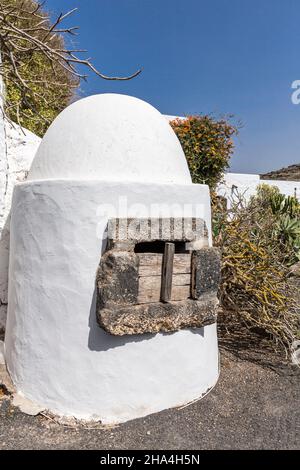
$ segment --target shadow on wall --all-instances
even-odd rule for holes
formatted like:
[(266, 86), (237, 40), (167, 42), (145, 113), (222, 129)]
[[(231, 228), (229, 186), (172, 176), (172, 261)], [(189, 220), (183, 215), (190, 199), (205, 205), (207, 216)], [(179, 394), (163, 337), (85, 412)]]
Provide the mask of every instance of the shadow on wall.
[[(149, 340), (155, 337), (156, 334), (131, 335), (117, 336), (112, 335), (104, 331), (98, 324), (96, 311), (97, 307), (97, 288), (96, 281), (97, 273), (95, 273), (95, 284), (89, 315), (89, 325), (88, 348), (92, 351), (106, 351), (114, 348), (121, 347), (129, 343), (135, 343)], [(108, 226), (106, 226), (102, 239), (102, 256), (107, 248), (107, 240)], [(204, 337), (204, 328), (195, 328), (190, 330), (193, 334), (197, 334)], [(169, 333), (158, 333), (165, 336), (174, 334), (174, 331)]]
[[(113, 348), (121, 347), (129, 343), (135, 343), (149, 340), (155, 337), (157, 335), (149, 333), (140, 335), (134, 335), (114, 336), (104, 331), (98, 324), (96, 311), (97, 307), (97, 288), (96, 281), (97, 273), (95, 273), (95, 285), (89, 315), (89, 327), (88, 348), (93, 351), (106, 351)], [(102, 236), (102, 244), (101, 257), (107, 249), (108, 223)], [(194, 334), (204, 337), (204, 328), (195, 328), (189, 330)], [(168, 336), (177, 333), (171, 332), (169, 333), (157, 333), (161, 335)]]
[[(140, 336), (114, 336), (104, 331), (99, 325), (97, 321), (96, 313), (97, 301), (97, 290), (96, 281), (97, 273), (95, 273), (95, 286), (91, 303), (89, 315), (89, 327), (88, 348), (92, 351), (106, 351), (110, 349), (124, 346), (127, 343), (133, 342), (137, 342), (149, 339), (156, 335), (151, 334)], [(102, 236), (102, 248), (101, 250), (102, 256), (107, 249), (107, 245), (108, 225), (106, 225), (104, 232)]]
[(98, 324), (96, 316), (97, 292), (97, 288), (95, 288), (91, 305), (89, 319), (89, 328), (90, 330), (88, 340), (88, 348), (92, 351), (106, 351), (113, 348), (121, 347), (128, 343), (144, 341), (153, 338), (156, 334), (151, 334), (135, 335), (115, 336), (108, 333), (103, 330)]
[[(89, 327), (88, 348), (92, 351), (106, 351), (114, 348), (121, 347), (129, 343), (135, 343), (149, 340), (155, 337), (157, 334), (152, 334), (115, 336), (105, 332), (98, 324), (96, 316), (97, 292), (97, 288), (95, 287), (91, 304), (89, 318)], [(204, 337), (204, 328), (196, 328), (194, 329), (190, 329), (190, 332)], [(157, 333), (161, 335), (168, 336), (176, 333), (172, 332), (170, 333)]]

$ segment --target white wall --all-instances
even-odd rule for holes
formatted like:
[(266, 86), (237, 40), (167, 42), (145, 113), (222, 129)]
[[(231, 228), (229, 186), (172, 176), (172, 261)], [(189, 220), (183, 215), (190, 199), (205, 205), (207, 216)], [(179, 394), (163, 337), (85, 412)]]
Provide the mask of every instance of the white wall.
[(8, 275), (9, 241), (9, 222), (12, 194), (15, 183), (23, 181), (26, 177), (41, 139), (29, 131), (21, 128), (17, 125), (11, 126), (4, 118), (0, 109), (0, 330), (5, 328), (7, 305)]
[(217, 191), (220, 196), (224, 196), (229, 200), (235, 195), (233, 190), (235, 187), (239, 194), (242, 194), (247, 201), (250, 197), (255, 194), (257, 186), (260, 184), (267, 184), (273, 186), (277, 186), (282, 193), (286, 195), (295, 195), (295, 188), (296, 190), (296, 195), (300, 201), (300, 181), (289, 181), (267, 180), (261, 180), (259, 174), (248, 174), (228, 173), (224, 175), (224, 180), (222, 184), (220, 184)]
[(256, 191), (257, 186), (260, 184), (260, 180), (259, 175), (251, 174), (246, 174), (228, 173), (224, 175), (223, 182), (218, 187), (217, 193), (221, 196), (223, 196), (229, 199), (234, 196), (234, 188), (248, 200)]
[(295, 196), (295, 194), (299, 201), (300, 199), (300, 181), (290, 181), (270, 180), (261, 180), (260, 183), (264, 183), (272, 186), (276, 186), (279, 188), (280, 192), (288, 196)]
[[(207, 185), (182, 185), (93, 181), (45, 180), (33, 182), (29, 181), (16, 185), (12, 206), (9, 308), (5, 346), (7, 365), (16, 388), (26, 397), (56, 413), (86, 419), (101, 419), (103, 423), (121, 422), (186, 403), (199, 397), (215, 384), (218, 378), (218, 350), (215, 324), (192, 330), (186, 329), (171, 334), (141, 335), (118, 337), (107, 334), (96, 323), (96, 310), (95, 278), (101, 255), (105, 245), (104, 233), (110, 217), (148, 217), (151, 204), (156, 204), (156, 216), (167, 217), (173, 216), (182, 217), (187, 206), (191, 209), (190, 215), (204, 218), (210, 230), (210, 199)], [(126, 196), (128, 205), (119, 204)]]

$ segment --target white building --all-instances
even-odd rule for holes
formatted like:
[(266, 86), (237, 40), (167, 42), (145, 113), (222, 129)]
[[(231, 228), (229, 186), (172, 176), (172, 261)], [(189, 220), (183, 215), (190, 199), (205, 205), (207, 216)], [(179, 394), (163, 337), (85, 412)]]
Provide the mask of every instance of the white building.
[(300, 201), (300, 181), (292, 181), (270, 180), (260, 179), (260, 175), (256, 174), (247, 174), (229, 173), (231, 172), (224, 174), (224, 181), (219, 186), (217, 191), (219, 195), (225, 197), (228, 201), (233, 197), (236, 191), (246, 199), (244, 200), (249, 200), (250, 197), (255, 194), (258, 185), (263, 184), (278, 187), (280, 192), (288, 196), (296, 196)]

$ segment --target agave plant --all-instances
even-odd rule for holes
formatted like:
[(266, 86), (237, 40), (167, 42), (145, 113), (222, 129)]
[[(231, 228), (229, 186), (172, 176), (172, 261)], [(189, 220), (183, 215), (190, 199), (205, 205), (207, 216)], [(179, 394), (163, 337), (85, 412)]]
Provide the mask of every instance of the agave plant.
[(278, 237), (283, 243), (287, 243), (292, 247), (295, 254), (295, 257), (297, 260), (300, 259), (300, 219), (295, 217), (291, 217), (288, 213), (283, 215), (280, 215), (279, 219), (275, 227), (275, 231)]
[(292, 196), (286, 196), (280, 193), (270, 195), (270, 206), (272, 211), (274, 215), (281, 214), (283, 215), (286, 214), (293, 218), (298, 216), (300, 218), (300, 204), (296, 197)]
[(275, 194), (270, 195), (270, 199), (269, 200), (271, 208), (272, 211), (274, 215), (283, 212), (283, 208), (285, 200), (285, 196), (283, 194), (279, 193)]

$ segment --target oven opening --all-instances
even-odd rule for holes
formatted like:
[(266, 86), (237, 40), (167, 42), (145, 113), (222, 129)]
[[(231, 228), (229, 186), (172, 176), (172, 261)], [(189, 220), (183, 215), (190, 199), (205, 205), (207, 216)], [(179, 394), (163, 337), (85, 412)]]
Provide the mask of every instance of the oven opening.
[[(145, 242), (137, 243), (135, 246), (134, 252), (137, 253), (159, 253), (163, 254), (165, 249), (165, 241), (157, 240), (158, 241)], [(175, 253), (188, 253), (187, 249), (186, 248), (186, 242), (182, 241), (178, 241), (180, 242), (174, 242), (175, 248)]]

